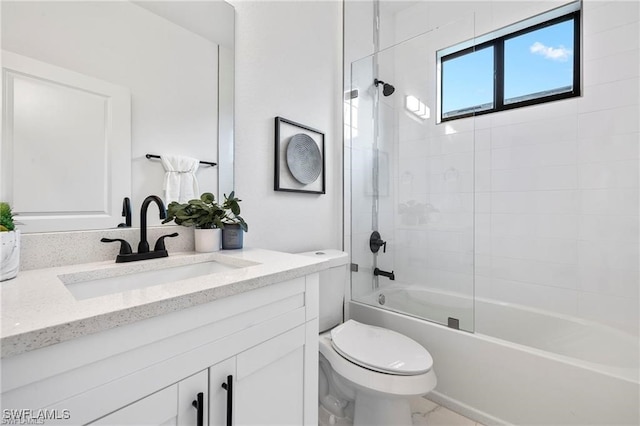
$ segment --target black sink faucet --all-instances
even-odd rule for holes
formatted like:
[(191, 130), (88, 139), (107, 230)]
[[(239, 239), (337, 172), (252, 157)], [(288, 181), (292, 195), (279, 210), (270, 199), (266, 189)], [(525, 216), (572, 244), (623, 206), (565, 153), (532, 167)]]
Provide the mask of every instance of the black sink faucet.
[(168, 253), (165, 246), (165, 238), (177, 237), (179, 233), (175, 233), (160, 236), (156, 241), (153, 252), (149, 250), (149, 245), (147, 241), (147, 213), (148, 207), (151, 202), (155, 202), (158, 206), (160, 214), (159, 215), (160, 219), (166, 218), (166, 211), (163, 202), (158, 196), (150, 195), (142, 202), (141, 213), (140, 240), (137, 253), (133, 253), (130, 244), (123, 239), (113, 238), (102, 238), (101, 241), (106, 243), (119, 242), (121, 244), (119, 253), (116, 258), (116, 263), (128, 262), (135, 261), (167, 257)]
[(129, 227), (129, 229), (132, 225), (131, 204), (129, 197), (124, 197), (123, 201), (122, 212), (122, 216), (125, 217), (125, 222), (123, 223), (118, 224), (118, 227)]
[(138, 245), (138, 253), (145, 253), (149, 252), (149, 245), (147, 239), (147, 213), (148, 207), (151, 202), (155, 202), (160, 210), (159, 219), (166, 219), (166, 210), (164, 205), (162, 201), (158, 196), (154, 195), (150, 195), (145, 198), (142, 204), (140, 218), (141, 222), (140, 229), (140, 241)]

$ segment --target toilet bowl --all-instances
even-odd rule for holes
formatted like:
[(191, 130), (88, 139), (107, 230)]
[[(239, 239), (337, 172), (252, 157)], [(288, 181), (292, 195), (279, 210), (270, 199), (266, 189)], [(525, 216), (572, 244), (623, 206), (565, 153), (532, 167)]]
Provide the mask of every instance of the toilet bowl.
[(352, 419), (354, 426), (412, 426), (409, 400), (413, 397), (425, 395), (435, 388), (437, 381), (433, 366), (433, 360), (428, 351), (414, 340), (394, 331), (349, 320), (343, 323), (342, 317), (345, 289), (348, 277), (347, 266), (348, 254), (335, 250), (324, 250), (301, 254), (309, 256), (325, 256), (329, 261), (330, 268), (320, 273), (319, 396), (319, 406), (335, 417)]
[[(325, 369), (324, 374), (331, 374), (328, 378), (328, 395), (332, 395), (331, 400), (326, 396), (320, 401), (323, 407), (339, 417), (352, 417), (355, 425), (412, 425), (409, 398), (427, 394), (436, 386), (436, 376), (432, 367), (433, 361), (428, 352), (416, 342), (396, 332), (359, 323), (353, 320), (349, 321), (319, 336), (319, 347), (321, 358), (328, 362), (330, 369)], [(331, 410), (337, 406), (345, 407), (341, 413)], [(325, 406), (328, 401), (334, 402), (331, 408)], [(352, 413), (348, 411), (348, 405), (352, 404)]]

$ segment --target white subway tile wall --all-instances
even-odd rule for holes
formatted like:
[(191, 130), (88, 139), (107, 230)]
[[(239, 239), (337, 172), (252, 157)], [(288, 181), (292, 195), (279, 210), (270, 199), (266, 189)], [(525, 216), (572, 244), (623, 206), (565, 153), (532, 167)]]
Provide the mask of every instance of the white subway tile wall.
[[(581, 97), (482, 117), (484, 129), (476, 131), (475, 170), (491, 170), (490, 184), (475, 195), (475, 271), (476, 297), (484, 297), (589, 319), (637, 334), (639, 321), (639, 230), (638, 159), (639, 131), (639, 3), (632, 1), (611, 1), (599, 2), (586, 0), (583, 11), (583, 92)], [(497, 23), (504, 15), (516, 20), (527, 17), (511, 7), (513, 2), (481, 2), (476, 8), (490, 7)], [(484, 133), (488, 127), (490, 143)]]

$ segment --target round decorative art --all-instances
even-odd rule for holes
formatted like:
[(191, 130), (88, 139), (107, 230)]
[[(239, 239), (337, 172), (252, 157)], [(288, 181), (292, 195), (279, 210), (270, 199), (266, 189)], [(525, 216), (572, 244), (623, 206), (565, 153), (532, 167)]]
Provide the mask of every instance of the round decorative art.
[(317, 144), (311, 137), (305, 134), (300, 133), (291, 137), (286, 150), (286, 158), (288, 167), (294, 178), (303, 184), (309, 184), (315, 181), (320, 175), (322, 171), (322, 157)]

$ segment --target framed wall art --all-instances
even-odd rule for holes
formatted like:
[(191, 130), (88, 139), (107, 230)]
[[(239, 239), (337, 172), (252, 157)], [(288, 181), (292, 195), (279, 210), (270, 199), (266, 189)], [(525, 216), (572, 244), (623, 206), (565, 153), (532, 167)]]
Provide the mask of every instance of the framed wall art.
[(325, 194), (325, 150), (324, 133), (304, 125), (279, 117), (275, 117), (275, 159), (274, 190), (281, 191), (320, 194)]

